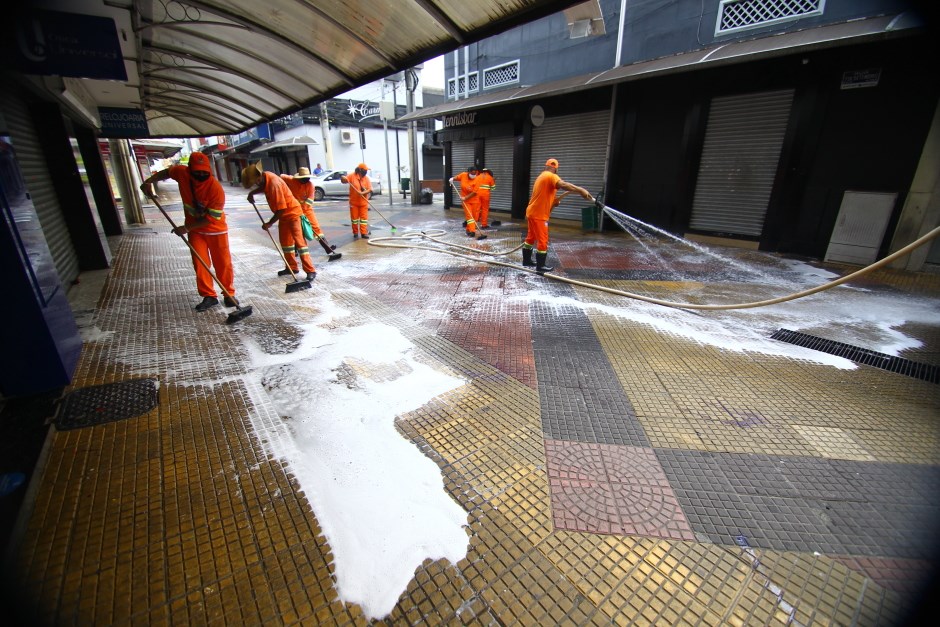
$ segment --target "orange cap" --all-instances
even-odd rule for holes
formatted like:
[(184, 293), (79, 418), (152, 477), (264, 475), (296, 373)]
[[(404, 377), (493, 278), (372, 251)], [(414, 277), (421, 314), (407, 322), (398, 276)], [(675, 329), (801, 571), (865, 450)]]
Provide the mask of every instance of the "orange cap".
[(547, 160), (545, 165), (548, 167), (558, 168), (559, 164), (557, 160), (553, 158), (551, 158)]
[(208, 157), (204, 154), (200, 152), (193, 152), (189, 158), (189, 168), (194, 171), (204, 171), (212, 173)]
[(362, 163), (361, 163), (357, 165), (357, 168), (360, 169), (368, 171), (370, 169), (366, 164)]

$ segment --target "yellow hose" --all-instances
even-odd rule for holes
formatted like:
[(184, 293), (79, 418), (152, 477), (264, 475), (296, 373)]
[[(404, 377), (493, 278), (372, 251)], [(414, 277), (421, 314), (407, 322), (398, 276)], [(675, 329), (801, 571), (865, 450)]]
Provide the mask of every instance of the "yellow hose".
[[(843, 277), (813, 288), (776, 298), (753, 302), (722, 305), (709, 305), (673, 302), (575, 280), (549, 273), (542, 274), (547, 278), (671, 308), (714, 311), (755, 308), (777, 304), (804, 297), (830, 289), (880, 268), (909, 253), (940, 235), (940, 226), (899, 250), (870, 265)], [(416, 231), (404, 233), (399, 237), (377, 238), (369, 240), (370, 245), (394, 248), (410, 248), (434, 251), (473, 261), (483, 261), (491, 265), (508, 267), (536, 274), (535, 270), (515, 264), (491, 259), (482, 259), (478, 256), (472, 256), (438, 248), (409, 244), (393, 244), (388, 241), (407, 239), (428, 239), (437, 243), (473, 252), (477, 255), (485, 255), (495, 257), (508, 255), (522, 248), (521, 244), (513, 249), (503, 252), (492, 252), (443, 241), (435, 237), (444, 234), (443, 229), (427, 232)]]

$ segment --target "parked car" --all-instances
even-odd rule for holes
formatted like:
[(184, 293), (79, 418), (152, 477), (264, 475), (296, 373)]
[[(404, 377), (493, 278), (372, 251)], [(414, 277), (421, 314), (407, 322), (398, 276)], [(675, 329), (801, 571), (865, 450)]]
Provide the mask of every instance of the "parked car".
[[(322, 174), (316, 177), (310, 178), (315, 190), (314, 197), (316, 201), (321, 201), (326, 196), (343, 196), (348, 197), (348, 183), (343, 183), (341, 177), (347, 174), (347, 170), (324, 170)], [(373, 189), (373, 195), (382, 195), (382, 184), (381, 180), (370, 177)]]

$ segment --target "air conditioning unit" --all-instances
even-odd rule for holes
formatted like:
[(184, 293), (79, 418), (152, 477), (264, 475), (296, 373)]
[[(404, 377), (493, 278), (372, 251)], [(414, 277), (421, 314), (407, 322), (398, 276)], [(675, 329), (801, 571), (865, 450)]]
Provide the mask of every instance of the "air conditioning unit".
[(340, 129), (340, 138), (342, 143), (347, 144), (352, 144), (356, 142), (356, 139), (354, 131), (350, 129)]

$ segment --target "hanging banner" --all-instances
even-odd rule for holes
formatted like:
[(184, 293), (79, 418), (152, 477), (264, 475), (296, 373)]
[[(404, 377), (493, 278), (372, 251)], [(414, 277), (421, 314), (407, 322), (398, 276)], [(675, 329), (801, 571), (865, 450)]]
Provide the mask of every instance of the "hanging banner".
[(127, 76), (115, 22), (110, 18), (22, 7), (14, 10), (4, 29), (4, 46), (7, 51), (7, 60), (11, 65), (25, 74), (43, 75), (127, 81)]

